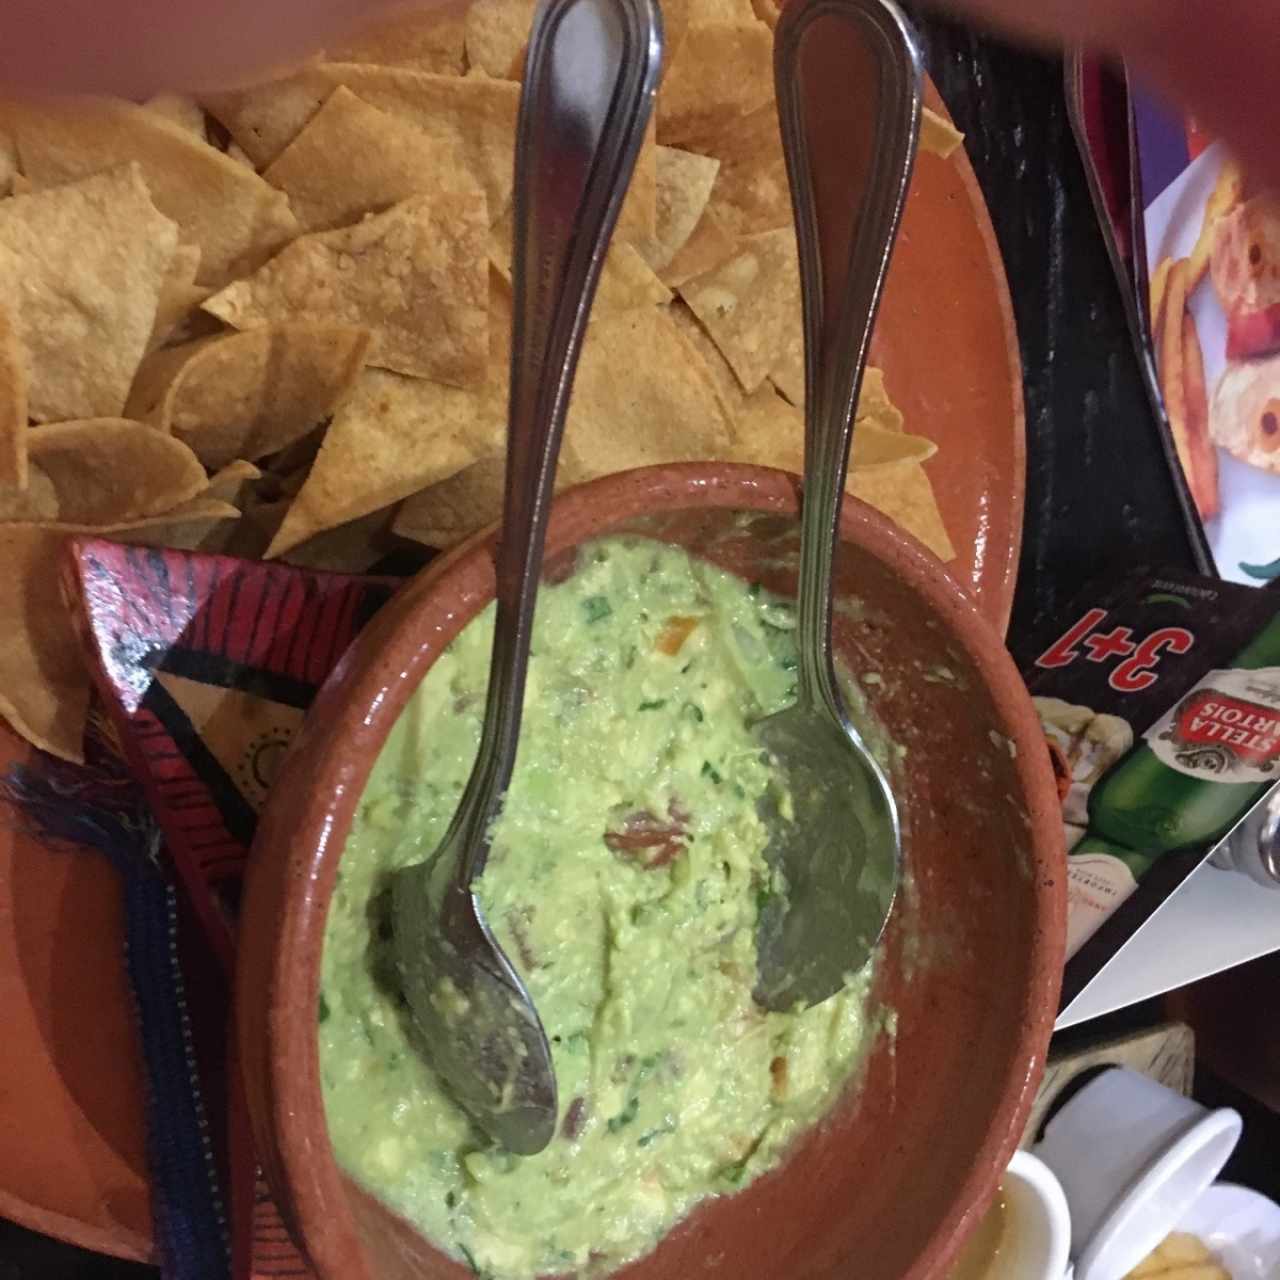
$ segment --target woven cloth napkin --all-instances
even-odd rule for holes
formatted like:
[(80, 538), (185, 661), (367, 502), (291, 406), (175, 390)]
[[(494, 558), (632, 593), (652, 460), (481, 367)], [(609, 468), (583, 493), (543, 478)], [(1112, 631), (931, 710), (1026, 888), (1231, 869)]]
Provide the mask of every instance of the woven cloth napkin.
[(43, 757), (0, 782), (28, 826), (49, 844), (94, 848), (111, 859), (124, 880), (126, 931), (122, 956), (134, 1000), (147, 1084), (146, 1115), (156, 1252), (165, 1280), (261, 1280), (312, 1275), (275, 1206), (253, 1147), (229, 1023), (239, 891), (257, 817), (284, 752), (324, 680), (362, 627), (394, 592), (398, 577), (351, 576), (85, 539), (72, 541), (62, 570), (93, 666), (97, 696), (82, 768)]

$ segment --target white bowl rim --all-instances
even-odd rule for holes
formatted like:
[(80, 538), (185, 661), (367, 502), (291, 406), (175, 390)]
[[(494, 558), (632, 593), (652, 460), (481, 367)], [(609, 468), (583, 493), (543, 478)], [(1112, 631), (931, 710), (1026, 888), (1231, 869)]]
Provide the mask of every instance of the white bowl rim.
[(1071, 1221), (1069, 1205), (1063, 1188), (1057, 1177), (1045, 1162), (1027, 1150), (1020, 1149), (1014, 1154), (1007, 1168), (1007, 1176), (1023, 1183), (1034, 1193), (1046, 1210), (1051, 1232), (1050, 1252), (1045, 1268), (1045, 1275), (1056, 1277), (1064, 1275), (1068, 1271), (1071, 1236)]
[[(1144, 1168), (1117, 1199), (1076, 1263), (1075, 1274), (1083, 1280), (1092, 1280), (1093, 1269), (1124, 1233), (1143, 1201), (1176, 1174), (1186, 1161), (1216, 1139), (1230, 1136), (1231, 1142), (1222, 1164), (1228, 1159), (1242, 1132), (1243, 1122), (1239, 1113), (1229, 1108), (1220, 1108), (1202, 1117)], [(1221, 1170), (1220, 1165), (1193, 1195), (1167, 1226), (1166, 1233), (1176, 1229), (1177, 1222), (1214, 1181)]]

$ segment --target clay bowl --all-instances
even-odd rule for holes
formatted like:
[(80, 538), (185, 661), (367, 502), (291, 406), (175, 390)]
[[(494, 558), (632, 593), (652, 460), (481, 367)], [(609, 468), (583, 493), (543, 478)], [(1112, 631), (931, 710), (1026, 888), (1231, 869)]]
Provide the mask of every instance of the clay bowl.
[[(838, 613), (837, 644), (852, 670), (881, 674), (867, 690), (875, 712), (909, 754), (898, 784), (906, 815), (907, 884), (891, 920), (877, 994), (898, 1011), (896, 1040), (881, 1039), (862, 1080), (828, 1121), (801, 1141), (783, 1167), (738, 1195), (706, 1204), (649, 1256), (616, 1274), (628, 1280), (686, 1280), (704, 1274), (741, 1280), (916, 1280), (940, 1276), (990, 1197), (1021, 1132), (1042, 1068), (1059, 987), (1064, 935), (1064, 854), (1055, 788), (1037, 717), (999, 637), (930, 556), (852, 499), (844, 510), (836, 574), (838, 595), (863, 607)], [(238, 1032), (258, 1146), (284, 1214), (322, 1280), (462, 1280), (469, 1271), (444, 1257), (339, 1172), (327, 1140), (318, 1068), (316, 1013), (324, 919), (349, 825), (372, 763), (398, 714), (436, 657), (494, 593), (491, 536), (437, 561), (384, 609), (335, 672), (307, 720), (261, 822), (247, 884), (242, 936)], [(550, 530), (548, 572), (566, 573), (582, 540), (627, 528), (679, 543), (775, 590), (794, 590), (798, 480), (781, 472), (711, 463), (633, 471), (572, 490), (558, 500)]]

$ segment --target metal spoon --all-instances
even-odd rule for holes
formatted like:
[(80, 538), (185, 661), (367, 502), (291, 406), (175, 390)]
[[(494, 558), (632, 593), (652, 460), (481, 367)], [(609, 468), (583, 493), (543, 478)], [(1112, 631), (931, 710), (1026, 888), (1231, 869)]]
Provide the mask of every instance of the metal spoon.
[(556, 462), (580, 346), (602, 263), (651, 113), (662, 52), (661, 22), (653, 0), (545, 0), (536, 17), (529, 44), (517, 135), (514, 208), (513, 331), (504, 521), (496, 560), (496, 623), (482, 740), (472, 774), (446, 836), (429, 860), (396, 873), (392, 886), (394, 950), (412, 1018), (433, 1066), (478, 1128), (516, 1154), (536, 1154), (552, 1139), (557, 1119), (557, 1087), (546, 1033), (524, 984), (488, 926), (473, 888), (490, 854), (490, 834), (511, 778), (518, 740), (532, 624)]
[(793, 814), (765, 813), (770, 826), (769, 862), (785, 877), (785, 891), (771, 896), (761, 917), (757, 1000), (771, 1010), (814, 1004), (834, 994), (869, 958), (892, 908), (900, 873), (900, 830), (896, 805), (885, 774), (847, 714), (836, 680), (831, 643), (833, 559), (853, 424), (874, 319), (908, 188), (919, 132), (923, 75), (919, 46), (901, 12), (887, 0), (788, 0), (776, 29), (775, 64), (779, 111), (798, 234), (806, 355), (806, 434), (798, 614), (799, 674), (797, 703), (757, 725), (758, 735), (787, 777)]

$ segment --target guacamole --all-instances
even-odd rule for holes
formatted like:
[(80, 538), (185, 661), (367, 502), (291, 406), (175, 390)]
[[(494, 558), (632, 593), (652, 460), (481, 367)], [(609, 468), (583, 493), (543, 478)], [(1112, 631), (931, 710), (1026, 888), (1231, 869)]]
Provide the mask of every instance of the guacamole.
[(525, 980), (551, 1038), (560, 1094), (558, 1137), (537, 1157), (517, 1158), (484, 1142), (412, 1047), (391, 954), (386, 881), (391, 869), (429, 857), (446, 830), (478, 747), (492, 635), (492, 607), (469, 625), (434, 665), (386, 744), (371, 776), (346, 847), (327, 924), (319, 1011), (320, 1060), (329, 1130), (337, 1157), (349, 1173), (479, 1275), (508, 1280), (568, 1272), (602, 1274), (646, 1252), (702, 1199), (739, 1188), (779, 1162), (790, 1140), (826, 1112), (860, 1060), (869, 1032), (866, 971), (837, 996), (803, 1013), (767, 1014), (753, 1002), (757, 918), (770, 893), (785, 892), (765, 862), (766, 833), (756, 805), (776, 780), (750, 726), (795, 696), (794, 606), (675, 548), (638, 538), (613, 538), (583, 548), (574, 575), (539, 596), (518, 765), (477, 891), (489, 922)]

